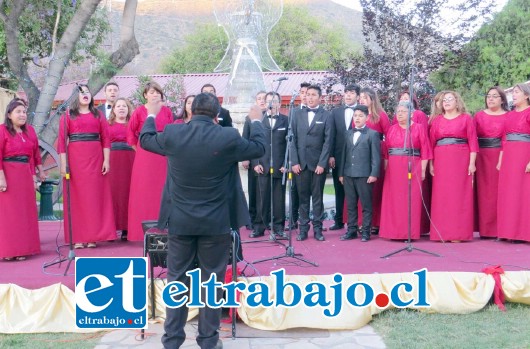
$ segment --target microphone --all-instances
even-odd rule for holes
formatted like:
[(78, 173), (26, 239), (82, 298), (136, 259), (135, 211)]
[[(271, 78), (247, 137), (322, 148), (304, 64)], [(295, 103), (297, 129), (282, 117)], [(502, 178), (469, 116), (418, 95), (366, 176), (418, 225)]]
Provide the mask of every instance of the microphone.
[(272, 81), (275, 82), (288, 80), (288, 77), (282, 77), (278, 78)]
[(79, 93), (83, 93), (83, 91), (81, 87), (78, 83), (75, 83)]

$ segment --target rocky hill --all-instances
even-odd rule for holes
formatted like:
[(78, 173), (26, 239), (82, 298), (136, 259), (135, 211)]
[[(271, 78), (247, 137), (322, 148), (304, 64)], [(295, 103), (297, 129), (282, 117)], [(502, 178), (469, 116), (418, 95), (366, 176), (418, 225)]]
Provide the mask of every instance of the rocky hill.
[[(158, 72), (159, 63), (161, 59), (167, 55), (176, 47), (183, 44), (183, 40), (186, 35), (193, 31), (195, 25), (199, 23), (215, 22), (212, 0), (139, 0), (135, 26), (135, 33), (140, 45), (140, 55), (123, 70), (121, 74), (126, 75), (148, 74)], [(328, 0), (284, 0), (284, 4), (307, 7), (325, 25), (343, 29), (346, 36), (353, 42), (358, 43), (362, 42), (362, 13), (345, 7)], [(119, 42), (119, 25), (123, 2), (107, 0), (107, 8), (113, 29), (112, 37), (107, 42), (106, 49), (116, 48)]]

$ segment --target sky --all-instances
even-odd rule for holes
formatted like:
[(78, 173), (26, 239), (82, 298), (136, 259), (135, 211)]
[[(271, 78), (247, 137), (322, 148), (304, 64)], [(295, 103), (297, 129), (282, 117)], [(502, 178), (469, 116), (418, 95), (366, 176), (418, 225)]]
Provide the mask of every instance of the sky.
[[(331, 1), (341, 5), (355, 10), (362, 11), (359, 0), (329, 0)], [(496, 0), (498, 7), (497, 5), (496, 11), (499, 11), (506, 4), (507, 0)], [(454, 0), (447, 0), (448, 3), (458, 3), (458, 1)], [(413, 0), (408, 1), (412, 3), (415, 1)]]

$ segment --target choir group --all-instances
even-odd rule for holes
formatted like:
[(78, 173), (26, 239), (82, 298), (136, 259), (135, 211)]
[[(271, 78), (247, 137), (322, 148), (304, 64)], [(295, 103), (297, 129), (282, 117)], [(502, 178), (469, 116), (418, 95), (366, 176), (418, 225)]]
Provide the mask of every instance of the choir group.
[[(262, 237), (269, 228), (271, 238), (285, 238), (285, 229), (297, 229), (297, 241), (307, 240), (311, 229), (315, 240), (325, 241), (323, 193), (327, 175), (331, 171), (335, 193), (336, 212), (331, 230), (343, 230), (337, 239), (367, 241), (376, 234), (385, 239), (414, 239), (428, 233), (433, 241), (470, 241), (476, 231), (480, 237), (530, 243), (530, 86), (518, 83), (512, 90), (513, 104), (510, 108), (504, 89), (491, 87), (485, 96), (485, 108), (471, 117), (461, 97), (456, 91), (441, 91), (433, 98), (430, 118), (420, 110), (415, 96), (404, 91), (392, 119), (384, 111), (374, 89), (351, 85), (345, 86), (342, 105), (328, 112), (321, 103), (322, 93), (319, 86), (302, 83), (300, 90), (301, 104), (295, 108), (289, 117), (280, 113), (281, 98), (277, 93), (260, 91), (256, 96), (256, 103), (264, 112), (263, 124), (268, 144), (266, 153), (260, 159), (249, 159), (241, 164), (248, 170), (249, 222), (237, 222), (251, 230), (250, 238)], [(80, 84), (78, 95), (60, 121), (57, 147), (61, 159), (60, 172), (69, 183), (71, 223), (64, 214), (64, 238), (69, 242), (70, 222), (74, 248), (95, 248), (97, 243), (117, 239), (137, 241), (143, 240), (142, 220), (158, 220), (161, 225), (167, 224), (165, 205), (171, 204), (161, 194), (166, 183), (167, 163), (165, 157), (143, 150), (139, 143), (139, 134), (148, 115), (144, 104), (134, 110), (127, 99), (119, 97), (119, 86), (112, 81), (104, 87), (106, 102), (96, 108), (88, 86)], [(37, 135), (27, 120), (25, 101), (15, 98), (8, 105), (4, 124), (0, 128), (0, 259), (21, 260), (40, 252), (35, 190), (46, 177), (42, 167)], [(175, 119), (171, 109), (163, 106), (155, 119), (156, 129), (161, 132), (168, 123), (189, 123), (194, 94), (185, 98), (182, 118)], [(146, 101), (164, 100), (163, 90), (156, 82), (148, 82), (142, 91)], [(290, 196), (290, 215), (286, 211), (286, 186), (281, 177), (290, 168), (293, 174)], [(233, 127), (229, 110), (221, 108), (217, 120), (220, 126)], [(207, 83), (200, 91), (215, 94), (215, 87)], [(411, 219), (409, 227), (407, 198), (410, 190)], [(247, 118), (242, 137), (248, 137), (249, 122)], [(290, 224), (285, 228), (286, 217), (291, 217)]]

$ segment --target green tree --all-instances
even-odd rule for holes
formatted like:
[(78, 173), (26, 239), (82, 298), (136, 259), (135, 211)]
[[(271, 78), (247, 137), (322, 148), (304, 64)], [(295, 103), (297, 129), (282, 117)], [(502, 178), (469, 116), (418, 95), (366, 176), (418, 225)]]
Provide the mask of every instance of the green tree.
[(226, 48), (228, 44), (228, 39), (222, 28), (214, 24), (203, 24), (197, 26), (194, 32), (185, 37), (185, 44), (174, 50), (171, 54), (162, 61), (161, 68), (164, 73), (195, 73), (212, 72), (223, 57)]
[(491, 23), (484, 25), (473, 39), (458, 53), (448, 53), (446, 62), (431, 78), (437, 89), (453, 89), (459, 91), (462, 95), (468, 108), (472, 111), (478, 111), (484, 107), (484, 95), (489, 87), (497, 85), (507, 87), (530, 79), (530, 45), (528, 41), (530, 34), (530, 3), (526, 0), (510, 0), (501, 12), (496, 15)]
[[(61, 82), (65, 69), (73, 60), (93, 58), (97, 53), (100, 61), (89, 81), (89, 85), (92, 91), (98, 91), (107, 80), (139, 53), (139, 48), (134, 35), (134, 22), (138, 0), (126, 0), (123, 8), (119, 48), (110, 55), (97, 52), (103, 38), (109, 27), (102, 13), (98, 13), (99, 0), (0, 0), (0, 23), (2, 31), (0, 42), (4, 55), (4, 73), (12, 75), (25, 92), (29, 103), (28, 112), (29, 119), (35, 127), (40, 139), (50, 144), (55, 141), (58, 131), (58, 117), (57, 112), (50, 117), (50, 112), (58, 87)], [(41, 87), (37, 86), (29, 73), (30, 64), (44, 65), (47, 70), (47, 75)]]
[[(272, 30), (269, 36), (269, 49), (278, 66), (283, 70), (326, 70), (331, 67), (331, 55), (342, 57), (357, 51), (361, 48), (351, 45), (345, 40), (340, 27), (334, 24), (333, 27), (324, 25), (317, 19), (311, 16), (306, 8), (294, 6), (285, 6), (281, 17), (278, 23)], [(224, 55), (228, 42), (226, 35), (222, 29), (213, 24), (198, 26), (195, 32), (185, 38), (185, 45), (178, 48), (162, 62), (162, 72), (167, 73), (199, 73), (212, 72)]]

